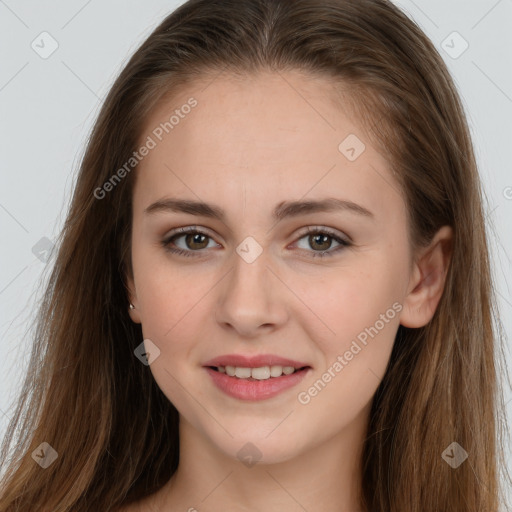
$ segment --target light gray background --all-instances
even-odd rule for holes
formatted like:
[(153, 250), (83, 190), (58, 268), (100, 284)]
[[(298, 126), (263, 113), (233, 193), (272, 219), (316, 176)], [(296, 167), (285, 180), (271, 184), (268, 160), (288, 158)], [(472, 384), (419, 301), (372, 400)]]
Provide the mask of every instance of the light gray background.
[[(0, 0), (0, 128), (1, 132), (0, 221), (2, 240), (0, 275), (0, 331), (2, 355), (0, 359), (0, 436), (4, 434), (16, 394), (28, 362), (30, 342), (25, 336), (26, 327), (34, 318), (36, 301), (41, 292), (37, 286), (48, 272), (51, 261), (44, 263), (44, 237), (53, 241), (61, 229), (74, 179), (86, 138), (105, 95), (127, 59), (163, 18), (182, 2), (158, 0), (133, 1), (107, 0), (55, 0), (44, 2), (32, 0)], [(512, 145), (512, 0), (401, 0), (395, 2), (421, 26), (434, 43), (447, 63), (463, 98), (472, 132), (481, 173), (488, 199), (487, 209), (495, 276), (497, 282), (504, 330), (510, 334), (512, 325), (512, 300), (510, 289), (512, 242), (512, 178), (510, 156)], [(51, 38), (39, 35), (46, 30), (57, 43), (59, 48), (47, 58), (42, 58), (30, 45), (42, 52), (51, 49)], [(509, 422), (512, 417), (512, 392), (504, 382)], [(508, 457), (511, 461), (510, 440), (507, 440)], [(507, 341), (508, 366), (512, 360)], [(33, 247), (42, 244), (42, 249), (33, 253)], [(458, 56), (464, 48), (465, 40), (470, 47)]]

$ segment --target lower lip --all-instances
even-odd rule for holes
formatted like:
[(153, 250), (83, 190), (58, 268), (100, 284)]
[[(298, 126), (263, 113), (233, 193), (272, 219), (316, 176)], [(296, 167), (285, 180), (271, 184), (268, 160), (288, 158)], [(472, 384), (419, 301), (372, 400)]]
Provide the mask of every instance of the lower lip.
[(227, 395), (236, 398), (249, 401), (257, 401), (273, 397), (286, 390), (298, 384), (305, 376), (311, 368), (307, 368), (297, 371), (292, 374), (274, 378), (274, 377), (264, 380), (249, 380), (232, 377), (208, 367), (205, 367), (206, 371), (208, 372), (216, 386)]

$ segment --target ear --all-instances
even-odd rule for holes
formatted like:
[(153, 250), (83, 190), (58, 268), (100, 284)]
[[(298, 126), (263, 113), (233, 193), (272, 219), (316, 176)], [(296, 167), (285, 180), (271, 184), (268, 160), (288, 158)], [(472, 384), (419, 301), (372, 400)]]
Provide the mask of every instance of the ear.
[(416, 255), (413, 271), (411, 275), (409, 291), (404, 301), (403, 308), (400, 318), (400, 322), (404, 327), (419, 328), (427, 324), (433, 317), (443, 292), (452, 252), (453, 231), (450, 226), (443, 226), (436, 234), (427, 248), (422, 248), (420, 253)]
[(128, 308), (129, 313), (130, 317), (134, 323), (141, 323), (140, 313), (139, 313), (137, 297), (133, 277), (129, 276), (126, 276), (126, 284), (128, 292), (128, 298), (129, 302), (133, 305), (135, 309)]

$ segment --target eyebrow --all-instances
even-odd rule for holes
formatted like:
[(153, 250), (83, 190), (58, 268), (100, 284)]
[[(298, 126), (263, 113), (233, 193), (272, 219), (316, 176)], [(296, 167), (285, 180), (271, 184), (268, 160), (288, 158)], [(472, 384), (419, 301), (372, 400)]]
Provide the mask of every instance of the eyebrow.
[[(362, 206), (351, 201), (332, 198), (328, 198), (321, 200), (291, 201), (284, 201), (278, 204), (274, 209), (272, 216), (277, 222), (285, 218), (292, 217), (320, 212), (347, 211), (369, 218), (374, 219), (375, 215), (370, 211)], [(147, 214), (153, 214), (159, 212), (181, 212), (193, 215), (207, 217), (219, 220), (225, 222), (226, 215), (223, 209), (215, 205), (199, 201), (168, 198), (163, 198), (153, 203), (143, 211)]]

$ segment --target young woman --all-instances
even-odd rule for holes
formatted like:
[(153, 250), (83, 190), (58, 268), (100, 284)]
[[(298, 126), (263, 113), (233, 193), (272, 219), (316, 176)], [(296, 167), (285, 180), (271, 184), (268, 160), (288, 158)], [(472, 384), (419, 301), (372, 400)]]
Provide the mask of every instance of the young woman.
[[(495, 512), (499, 507), (500, 415), (496, 357), (498, 334), (493, 323), (494, 301), (479, 178), (465, 116), (455, 87), (440, 56), (420, 28), (386, 0), (190, 0), (165, 19), (136, 52), (111, 89), (94, 128), (82, 164), (39, 322), (31, 370), (2, 451), (2, 465), (12, 451), (1, 487), (0, 511), (220, 511), (231, 510), (264, 511)], [(12, 450), (15, 429), (22, 432)]]

